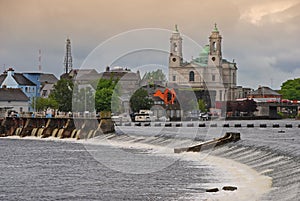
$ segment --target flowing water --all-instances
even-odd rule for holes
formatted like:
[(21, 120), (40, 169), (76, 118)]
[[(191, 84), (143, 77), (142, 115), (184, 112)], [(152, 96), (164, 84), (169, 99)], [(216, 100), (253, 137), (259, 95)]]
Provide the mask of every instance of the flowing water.
[[(0, 200), (240, 200), (299, 200), (300, 194), (300, 128), (298, 128), (299, 121), (231, 121), (226, 123), (230, 124), (229, 128), (222, 128), (223, 122), (216, 122), (219, 126), (202, 128), (196, 127), (132, 127), (122, 126), (117, 128), (119, 135), (107, 135), (85, 140), (59, 140), (55, 138), (42, 139), (34, 137), (27, 137), (21, 140), (17, 137), (5, 138), (0, 138)], [(227, 131), (241, 132), (241, 141), (200, 153), (191, 153), (173, 154), (173, 148), (186, 146), (221, 136)], [(222, 191), (224, 185), (237, 186), (237, 191)], [(212, 193), (204, 192), (211, 188), (219, 188), (220, 192)], [(256, 126), (250, 129), (245, 126), (251, 122)], [(274, 123), (280, 124), (280, 128), (271, 128)], [(259, 124), (267, 124), (267, 128), (259, 128)], [(285, 124), (292, 124), (292, 128), (286, 128)], [(239, 123), (243, 127), (233, 127)]]

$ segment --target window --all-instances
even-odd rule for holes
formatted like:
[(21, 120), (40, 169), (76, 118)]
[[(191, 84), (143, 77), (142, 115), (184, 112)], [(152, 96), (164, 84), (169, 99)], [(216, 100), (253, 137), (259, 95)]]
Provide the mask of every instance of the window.
[(212, 81), (215, 81), (215, 75), (212, 75)]
[(217, 49), (216, 42), (213, 42), (213, 51), (217, 51), (215, 50)]
[(223, 97), (222, 92), (222, 90), (220, 90), (219, 93), (220, 97), (220, 101), (222, 101), (222, 95)]
[(174, 52), (177, 52), (178, 50), (177, 44), (175, 42), (174, 44)]
[(47, 90), (43, 90), (42, 92), (42, 96), (45, 97), (47, 94)]
[(174, 75), (173, 74), (172, 81), (176, 81), (176, 76)]
[(194, 72), (192, 71), (190, 71), (189, 76), (189, 81), (194, 81)]

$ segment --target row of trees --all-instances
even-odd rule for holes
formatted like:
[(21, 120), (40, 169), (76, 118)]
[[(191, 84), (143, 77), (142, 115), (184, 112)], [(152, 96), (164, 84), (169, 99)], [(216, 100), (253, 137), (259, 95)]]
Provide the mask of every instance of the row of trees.
[(32, 103), (35, 107), (37, 111), (42, 111), (47, 109), (48, 108), (57, 109), (61, 111), (72, 111), (72, 93), (74, 85), (72, 81), (67, 79), (61, 79), (54, 85), (54, 89), (53, 90), (49, 96), (49, 98), (45, 98), (39, 97)]
[[(98, 82), (95, 94), (91, 87), (79, 88), (79, 86), (68, 79), (62, 79), (57, 82), (54, 86), (54, 88), (49, 97), (50, 98), (44, 98), (40, 97), (36, 99), (34, 105), (37, 111), (44, 111), (48, 108), (57, 109), (64, 112), (73, 111), (81, 112), (88, 111), (120, 111), (122, 106), (121, 105), (122, 101), (120, 95), (121, 91), (121, 87), (118, 83), (118, 80), (113, 79), (113, 77), (110, 79), (100, 79)], [(134, 93), (130, 99), (130, 104), (134, 112), (137, 112), (141, 109), (150, 109), (153, 104), (153, 100), (149, 98), (146, 90), (140, 88)]]
[(288, 80), (282, 84), (281, 88), (282, 89), (278, 92), (283, 95), (281, 96), (285, 99), (294, 100), (300, 100), (300, 78), (297, 78), (293, 80)]

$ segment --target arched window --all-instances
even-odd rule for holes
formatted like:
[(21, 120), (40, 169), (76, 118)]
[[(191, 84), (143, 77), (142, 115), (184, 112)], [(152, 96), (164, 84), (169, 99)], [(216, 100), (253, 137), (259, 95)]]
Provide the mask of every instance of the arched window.
[(177, 44), (175, 43), (173, 44), (174, 48), (174, 50), (173, 48), (174, 52), (177, 52), (178, 50)]
[(213, 42), (213, 51), (215, 52), (217, 50), (217, 46), (216, 42)]
[(190, 71), (189, 76), (189, 81), (194, 81), (194, 72), (192, 71)]

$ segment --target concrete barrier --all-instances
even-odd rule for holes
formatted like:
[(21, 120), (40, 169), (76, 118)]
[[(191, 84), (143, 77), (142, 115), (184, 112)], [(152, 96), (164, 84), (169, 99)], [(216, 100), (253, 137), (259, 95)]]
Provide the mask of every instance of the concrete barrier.
[(286, 124), (285, 127), (288, 128), (292, 128), (294, 126), (291, 124)]
[(231, 142), (235, 142), (239, 140), (240, 140), (240, 133), (232, 132), (227, 132), (223, 137), (215, 139), (201, 143), (197, 145), (188, 147), (180, 148), (176, 148), (174, 149), (174, 153), (189, 152), (198, 152), (213, 148), (217, 146), (220, 146), (227, 143)]
[(228, 124), (223, 124), (223, 127), (230, 127), (230, 125)]
[(144, 123), (144, 126), (147, 127), (151, 126), (152, 125), (148, 122), (149, 123)]
[(217, 127), (219, 125), (215, 124), (210, 124), (210, 127)]
[(185, 126), (190, 127), (194, 127), (194, 124), (192, 123), (187, 123), (187, 125)]
[(281, 126), (278, 124), (273, 124), (272, 127), (275, 128), (279, 128)]
[(176, 122), (175, 127), (182, 127), (182, 123), (177, 123)]
[(254, 128), (254, 124), (247, 124), (247, 126), (245, 127), (250, 128)]
[(157, 127), (161, 127), (161, 123), (155, 123), (154, 126)]
[(205, 123), (201, 123), (197, 126), (200, 127), (206, 127), (206, 124)]
[(134, 126), (141, 126), (141, 123), (139, 122), (134, 124), (136, 125)]
[(235, 124), (234, 127), (242, 127), (241, 124)]
[(165, 123), (165, 127), (172, 127), (172, 124), (170, 123)]
[(265, 124), (260, 124), (260, 128), (267, 128), (267, 125)]

